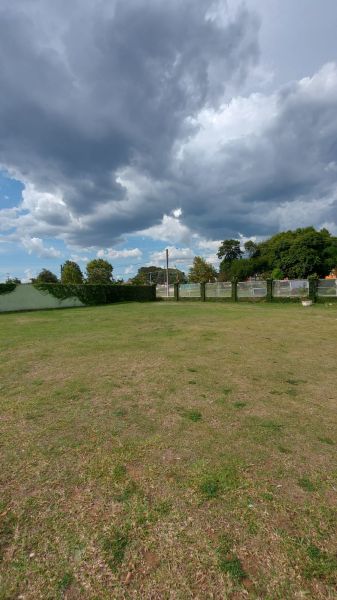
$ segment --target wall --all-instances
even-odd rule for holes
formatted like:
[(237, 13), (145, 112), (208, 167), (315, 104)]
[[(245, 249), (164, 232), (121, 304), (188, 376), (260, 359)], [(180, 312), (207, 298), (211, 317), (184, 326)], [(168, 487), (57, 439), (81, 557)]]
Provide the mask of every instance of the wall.
[(156, 298), (154, 286), (109, 285), (78, 285), (44, 284), (37, 286), (30, 284), (25, 284), (17, 285), (13, 291), (7, 291), (8, 284), (0, 284), (0, 312), (47, 309), (55, 308), (78, 307), (89, 305), (110, 304), (117, 302), (130, 301), (154, 301)]

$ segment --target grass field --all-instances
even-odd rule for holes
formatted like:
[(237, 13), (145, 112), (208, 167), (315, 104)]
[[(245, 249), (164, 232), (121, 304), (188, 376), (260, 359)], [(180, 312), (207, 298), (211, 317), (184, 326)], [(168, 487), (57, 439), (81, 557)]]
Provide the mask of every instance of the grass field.
[(322, 305), (304, 309), (299, 305), (164, 303), (130, 304), (90, 308), (0, 315), (1, 473), (0, 536), (1, 600), (97, 599), (257, 599), (336, 598), (337, 572), (337, 458), (336, 400), (337, 308)]

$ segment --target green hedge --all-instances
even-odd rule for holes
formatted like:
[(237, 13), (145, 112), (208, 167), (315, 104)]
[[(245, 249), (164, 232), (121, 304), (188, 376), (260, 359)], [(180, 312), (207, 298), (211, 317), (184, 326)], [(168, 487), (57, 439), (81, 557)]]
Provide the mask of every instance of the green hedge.
[(62, 300), (76, 296), (84, 305), (98, 305), (129, 301), (154, 301), (156, 298), (155, 286), (112, 285), (74, 284), (65, 285), (57, 283), (53, 284), (35, 283), (34, 287), (39, 290), (48, 292), (57, 298)]
[(17, 284), (13, 283), (0, 283), (0, 294), (4, 294), (9, 293), (15, 290)]

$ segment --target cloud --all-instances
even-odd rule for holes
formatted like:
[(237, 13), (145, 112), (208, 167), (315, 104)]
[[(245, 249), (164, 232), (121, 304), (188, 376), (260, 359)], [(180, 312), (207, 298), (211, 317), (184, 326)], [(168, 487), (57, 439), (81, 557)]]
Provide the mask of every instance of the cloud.
[(232, 14), (228, 12), (226, 0), (108, 0), (74, 0), (70, 5), (64, 1), (3, 0), (0, 9), (0, 83), (2, 92), (0, 106), (0, 164), (25, 184), (23, 211), (14, 223), (21, 234), (33, 237), (60, 236), (69, 244), (100, 247), (120, 239), (121, 234), (148, 228), (158, 223), (164, 213), (175, 209), (180, 192), (172, 180), (171, 160), (174, 146), (195, 132), (197, 114), (206, 107), (216, 109), (239, 88), (258, 58), (258, 21), (256, 15), (241, 7)]
[(30, 254), (34, 254), (42, 258), (57, 258), (61, 257), (61, 252), (52, 247), (48, 248), (44, 246), (42, 239), (34, 237), (36, 238), (25, 238), (21, 240), (22, 244), (26, 251)]
[(160, 223), (157, 224), (142, 231), (138, 231), (136, 235), (141, 235), (156, 240), (165, 241), (163, 242), (189, 243), (193, 239), (193, 235), (189, 228), (181, 222), (182, 211), (180, 208), (174, 210), (171, 215), (164, 214)]
[(9, 239), (24, 239), (31, 249), (33, 240), (41, 240), (40, 252), (59, 252), (52, 247), (45, 248), (42, 241), (57, 237), (73, 248), (91, 248), (107, 256), (126, 234), (137, 234), (166, 243), (204, 251), (212, 257), (218, 240), (239, 235), (262, 237), (280, 229), (328, 223), (336, 227), (337, 189), (337, 65), (331, 62), (311, 75), (264, 94), (262, 85), (257, 85), (258, 93), (248, 93), (245, 83), (265, 71), (259, 64), (259, 22), (254, 12), (243, 7), (229, 11), (225, 0), (74, 0), (70, 5), (66, 1), (2, 0), (0, 10), (0, 165), (25, 184), (21, 205), (0, 211), (0, 228)]
[(141, 250), (137, 248), (131, 249), (115, 250), (111, 248), (105, 249), (107, 250), (102, 249), (97, 252), (97, 258), (112, 259), (118, 260), (121, 259), (133, 258), (140, 259), (143, 254)]

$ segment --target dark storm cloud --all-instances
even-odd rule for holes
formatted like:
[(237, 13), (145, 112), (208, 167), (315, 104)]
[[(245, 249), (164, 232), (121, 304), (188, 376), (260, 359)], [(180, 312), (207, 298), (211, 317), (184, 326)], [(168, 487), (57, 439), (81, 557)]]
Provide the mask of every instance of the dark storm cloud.
[[(60, 227), (59, 232), (82, 245), (110, 243), (112, 237), (150, 225), (161, 216), (165, 207), (156, 189), (148, 190), (142, 199), (130, 198), (118, 173), (130, 167), (156, 181), (165, 180), (173, 146), (194, 130), (190, 120), (204, 107), (217, 108), (223, 97), (238, 86), (258, 57), (257, 37), (258, 23), (255, 16), (241, 8), (232, 20), (227, 17), (225, 2), (197, 0), (124, 0), (96, 2), (84, 0), (71, 3), (46, 1), (41, 4), (31, 0), (12, 2), (4, 0), (0, 7), (0, 163), (30, 183), (39, 192), (55, 194), (62, 198), (69, 213), (68, 226)], [(35, 227), (48, 233), (54, 203), (50, 204), (47, 223), (39, 220)], [(174, 195), (168, 191), (166, 200)]]
[[(259, 96), (246, 98), (241, 109), (242, 119), (250, 111), (255, 125), (251, 131), (239, 131), (235, 139), (227, 139), (220, 144), (217, 139), (208, 138), (203, 147), (205, 155), (201, 157), (200, 144), (196, 138), (186, 146), (181, 166), (182, 177), (194, 183), (189, 195), (194, 197), (194, 210), (190, 211), (182, 204), (186, 217), (185, 222), (192, 228), (216, 239), (240, 230), (247, 234), (267, 234), (280, 228), (290, 228), (303, 225), (328, 223), (335, 226), (337, 219), (337, 68), (335, 64), (328, 64), (312, 77), (287, 86), (269, 97)], [(228, 106), (228, 120), (235, 112)], [(239, 120), (240, 113), (234, 117)]]

